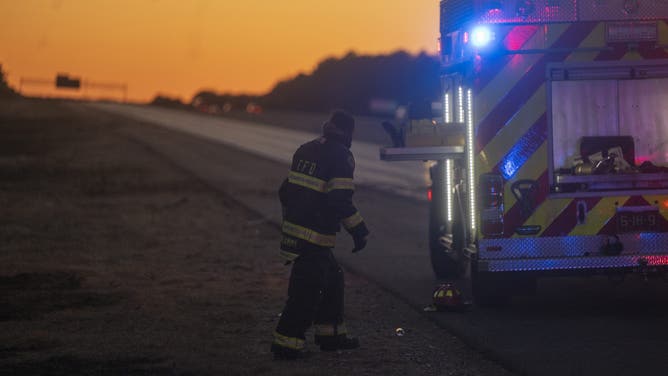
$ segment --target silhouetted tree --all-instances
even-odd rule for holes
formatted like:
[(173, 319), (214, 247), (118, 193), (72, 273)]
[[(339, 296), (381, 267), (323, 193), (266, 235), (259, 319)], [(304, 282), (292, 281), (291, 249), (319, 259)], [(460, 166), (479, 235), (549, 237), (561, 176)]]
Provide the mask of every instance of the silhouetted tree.
[(439, 71), (440, 67), (438, 59), (423, 53), (416, 56), (401, 51), (390, 55), (374, 56), (360, 56), (352, 52), (340, 59), (329, 58), (321, 62), (310, 75), (300, 74), (292, 79), (280, 82), (261, 100), (266, 107), (316, 111), (326, 111), (340, 106), (356, 113), (368, 113), (371, 99), (385, 99), (405, 104), (410, 102), (422, 100), (433, 100), (439, 97), (440, 88)]
[(372, 56), (358, 55), (352, 51), (341, 58), (330, 57), (320, 62), (314, 71), (309, 74), (301, 73), (290, 79), (278, 82), (270, 92), (262, 96), (219, 94), (209, 90), (201, 91), (194, 96), (191, 105), (202, 103), (223, 106), (227, 104), (235, 109), (244, 109), (249, 102), (257, 102), (266, 108), (284, 109), (306, 111), (329, 111), (335, 108), (344, 108), (358, 114), (369, 114), (369, 102), (374, 99), (383, 99), (402, 104), (426, 100), (437, 100), (440, 91), (439, 64), (438, 58), (424, 53), (415, 56), (402, 51), (388, 55)]
[(2, 65), (0, 65), (0, 97), (2, 98), (13, 97), (18, 95), (14, 90), (9, 87), (5, 80), (5, 75), (3, 70), (2, 69)]

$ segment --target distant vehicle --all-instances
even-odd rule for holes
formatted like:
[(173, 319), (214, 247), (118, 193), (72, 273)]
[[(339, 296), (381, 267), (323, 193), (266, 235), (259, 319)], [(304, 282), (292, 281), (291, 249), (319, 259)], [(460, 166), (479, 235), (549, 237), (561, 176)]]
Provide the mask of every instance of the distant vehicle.
[(429, 240), (433, 270), (439, 277), (455, 279), (470, 271), (474, 297), (479, 301), (501, 299), (533, 290), (538, 276), (576, 274), (664, 276), (668, 273), (668, 109), (668, 3), (660, 2), (576, 0), (522, 0), (497, 1), (441, 0), (441, 49), (444, 116), (437, 118), (412, 118), (408, 120), (403, 147), (381, 148), (382, 160), (433, 160)]
[(253, 102), (251, 102), (247, 104), (246, 108), (246, 112), (250, 114), (261, 114), (263, 111), (262, 107), (258, 104)]
[(199, 105), (195, 107), (197, 110), (204, 113), (216, 115), (222, 113), (222, 110), (220, 105), (216, 104), (212, 104), (200, 103)]

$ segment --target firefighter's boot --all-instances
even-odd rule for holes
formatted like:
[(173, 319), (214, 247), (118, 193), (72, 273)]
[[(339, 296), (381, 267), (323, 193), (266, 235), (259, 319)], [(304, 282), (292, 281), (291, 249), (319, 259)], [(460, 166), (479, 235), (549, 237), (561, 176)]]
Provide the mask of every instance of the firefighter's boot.
[(320, 345), (320, 349), (323, 351), (328, 351), (347, 350), (359, 348), (360, 344), (358, 338), (352, 337), (348, 337), (344, 334), (345, 335), (329, 336), (315, 336), (315, 343)]
[(298, 350), (278, 345), (279, 344), (271, 344), (271, 351), (273, 354), (275, 360), (293, 360), (306, 359), (310, 357), (311, 353), (305, 350)]

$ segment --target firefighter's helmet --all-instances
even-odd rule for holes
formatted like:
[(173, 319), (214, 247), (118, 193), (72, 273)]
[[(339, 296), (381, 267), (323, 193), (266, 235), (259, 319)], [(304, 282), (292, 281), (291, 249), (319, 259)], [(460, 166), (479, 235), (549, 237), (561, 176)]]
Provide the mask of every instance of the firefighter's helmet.
[(437, 310), (457, 310), (463, 308), (463, 298), (461, 292), (453, 285), (449, 283), (439, 285), (434, 291), (433, 294), (433, 303)]
[(343, 142), (349, 149), (352, 142), (352, 138), (355, 126), (355, 121), (352, 115), (343, 110), (335, 110), (327, 121), (323, 125), (323, 136), (337, 138)]

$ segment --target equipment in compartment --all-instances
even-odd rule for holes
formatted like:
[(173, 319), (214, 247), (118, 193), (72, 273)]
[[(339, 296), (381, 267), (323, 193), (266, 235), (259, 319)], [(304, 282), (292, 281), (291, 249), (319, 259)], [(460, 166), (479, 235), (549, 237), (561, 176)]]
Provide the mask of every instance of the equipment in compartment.
[[(603, 136), (599, 137), (595, 136), (586, 136), (581, 138), (580, 147), (580, 155), (589, 157), (592, 156), (597, 156), (600, 152), (601, 158), (609, 158), (613, 154), (617, 154), (613, 157), (622, 160), (616, 164), (631, 167), (635, 165), (635, 151), (634, 140), (632, 136)], [(590, 164), (595, 162), (590, 159)]]
[(634, 142), (632, 136), (603, 136), (597, 137), (587, 136), (580, 139), (579, 154), (571, 156), (567, 159), (567, 165), (559, 171), (562, 173), (577, 175), (597, 175), (619, 173), (633, 173), (638, 171), (634, 166), (635, 158)]

